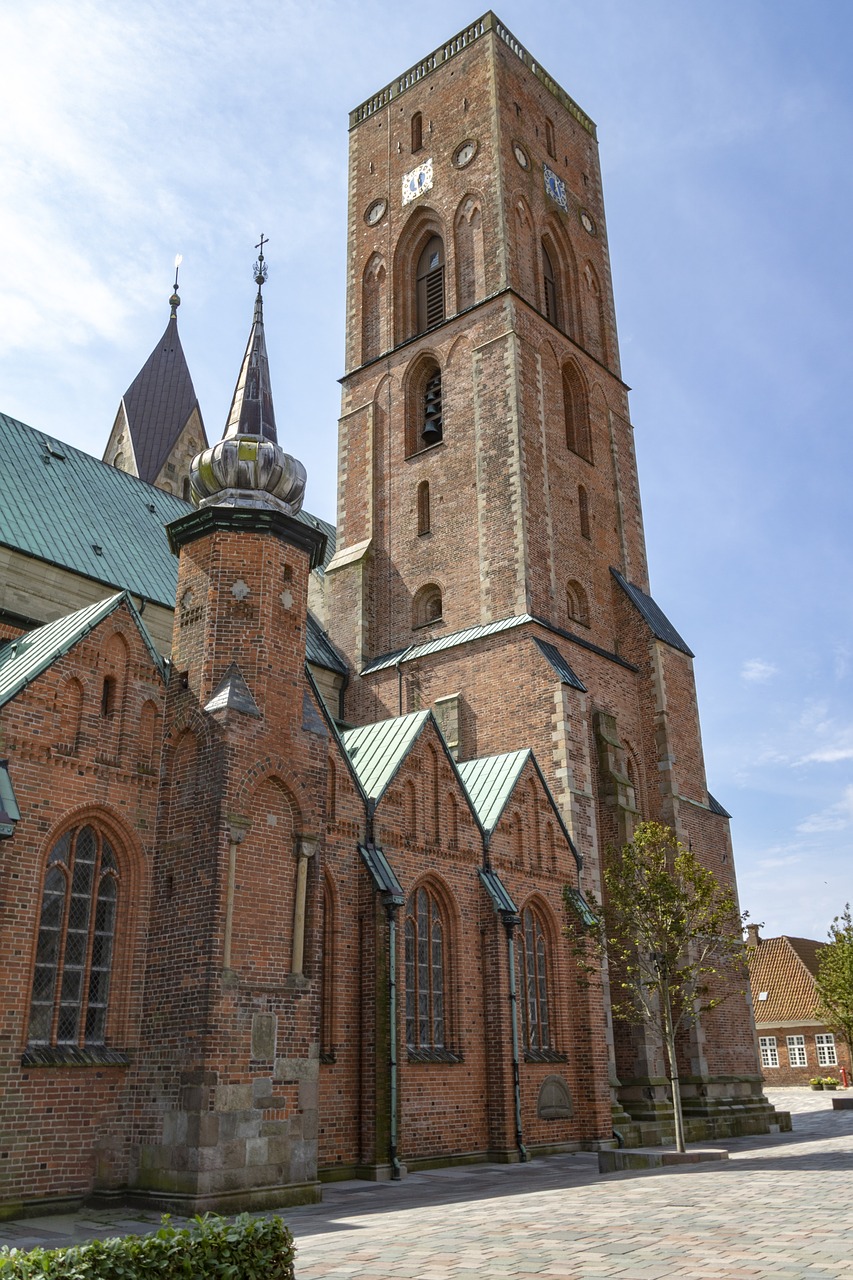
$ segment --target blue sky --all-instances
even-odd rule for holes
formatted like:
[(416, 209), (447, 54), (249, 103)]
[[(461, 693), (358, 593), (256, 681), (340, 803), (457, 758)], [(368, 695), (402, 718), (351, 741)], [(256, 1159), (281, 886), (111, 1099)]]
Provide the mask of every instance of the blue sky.
[[(853, 7), (845, 0), (596, 0), (596, 4), (504, 0), (498, 15), (598, 123), (624, 378), (631, 386), (653, 593), (694, 650), (710, 788), (731, 812), (742, 903), (767, 930), (819, 937), (853, 892), (853, 623), (849, 559), (853, 439), (850, 403), (853, 156)], [(174, 254), (183, 253), (181, 334), (211, 438), (221, 434), (250, 319), (252, 250), (262, 229), (270, 238), (267, 331), (280, 435), (309, 469), (309, 509), (333, 520), (337, 418), (343, 357), (347, 112), (480, 13), (477, 9), (437, 0), (424, 11), (376, 0), (358, 4), (270, 2), (30, 2), (0, 7), (0, 72), (4, 89), (0, 145), (0, 409), (100, 455), (119, 400), (166, 324)]]

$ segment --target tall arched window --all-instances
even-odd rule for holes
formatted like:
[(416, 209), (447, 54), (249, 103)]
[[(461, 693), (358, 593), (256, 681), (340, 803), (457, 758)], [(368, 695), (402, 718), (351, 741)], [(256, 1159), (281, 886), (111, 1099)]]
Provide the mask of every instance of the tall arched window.
[(387, 305), (386, 290), (387, 279), (385, 265), (380, 255), (374, 254), (370, 259), (366, 267), (362, 283), (362, 361), (366, 362), (377, 357), (384, 348), (384, 319)]
[(526, 907), (522, 914), (520, 967), (522, 980), (524, 1032), (525, 1048), (528, 1057), (549, 1059), (553, 1051), (551, 1020), (549, 1006), (549, 962), (546, 932), (539, 914), (531, 907)]
[(441, 323), (445, 317), (444, 246), (440, 236), (434, 235), (428, 241), (419, 258), (416, 275), (416, 299), (417, 333), (423, 333)]
[(446, 924), (440, 902), (429, 884), (420, 886), (410, 897), (406, 906), (405, 936), (406, 1014), (406, 1042), (410, 1055), (424, 1057), (436, 1056), (446, 1059), (450, 1057), (446, 1000), (448, 984)]
[(439, 366), (432, 356), (423, 354), (415, 361), (411, 373), (407, 376), (406, 389), (405, 451), (407, 458), (443, 441), (444, 417), (444, 400), (442, 374)]
[(105, 835), (93, 826), (87, 825), (67, 831), (50, 850), (44, 884), (31, 1002), (28, 1038), (30, 1044), (85, 1046), (104, 1043), (110, 981), (113, 958), (119, 876), (119, 868), (114, 851)]
[(562, 382), (566, 439), (567, 447), (590, 463), (593, 461), (587, 395), (581, 376), (573, 362), (569, 362), (562, 369)]
[(423, 146), (423, 124), (421, 111), (413, 114), (411, 121), (411, 152), (415, 153), (421, 150)]
[(561, 327), (561, 319), (556, 276), (551, 258), (543, 242), (541, 247), (543, 268), (543, 297), (545, 318), (557, 327)]

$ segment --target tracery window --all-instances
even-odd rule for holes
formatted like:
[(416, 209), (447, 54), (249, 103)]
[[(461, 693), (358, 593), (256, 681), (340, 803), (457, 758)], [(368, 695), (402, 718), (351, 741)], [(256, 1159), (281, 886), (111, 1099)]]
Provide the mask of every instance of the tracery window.
[(523, 911), (520, 943), (521, 999), (524, 1027), (524, 1042), (527, 1056), (535, 1060), (552, 1060), (555, 1056), (549, 1007), (549, 964), (547, 936), (541, 917), (533, 908), (528, 907)]
[(427, 1060), (458, 1061), (458, 1056), (448, 1049), (448, 1028), (446, 993), (448, 983), (446, 925), (441, 905), (433, 889), (427, 884), (419, 887), (409, 898), (406, 909), (405, 928), (406, 1041), (410, 1056)]
[(49, 855), (43, 893), (31, 1003), (28, 1040), (30, 1044), (79, 1045), (104, 1044), (109, 990), (113, 960), (119, 876), (119, 868), (113, 848), (104, 834), (89, 824), (66, 832), (55, 844)]

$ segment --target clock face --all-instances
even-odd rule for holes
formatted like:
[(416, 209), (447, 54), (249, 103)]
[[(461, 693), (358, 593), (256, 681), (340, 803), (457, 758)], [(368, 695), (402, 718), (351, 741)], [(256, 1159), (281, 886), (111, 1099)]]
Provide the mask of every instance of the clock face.
[(550, 198), (554, 200), (563, 210), (567, 212), (567, 197), (565, 184), (559, 177), (547, 164), (543, 164), (543, 173), (545, 189)]
[(463, 168), (471, 162), (476, 154), (478, 148), (475, 140), (467, 140), (459, 146), (454, 156), (454, 164), (459, 168)]
[(377, 199), (370, 204), (364, 214), (364, 219), (368, 226), (373, 226), (379, 223), (385, 215), (387, 204), (384, 199)]
[(596, 234), (596, 226), (590, 214), (585, 210), (580, 210), (580, 220), (582, 225), (589, 234), (594, 235)]
[(523, 169), (527, 170), (530, 166), (530, 162), (526, 152), (522, 146), (518, 143), (513, 143), (513, 152), (518, 163)]
[(402, 203), (406, 205), (422, 194), (431, 189), (433, 185), (433, 162), (431, 157), (403, 176), (402, 183)]

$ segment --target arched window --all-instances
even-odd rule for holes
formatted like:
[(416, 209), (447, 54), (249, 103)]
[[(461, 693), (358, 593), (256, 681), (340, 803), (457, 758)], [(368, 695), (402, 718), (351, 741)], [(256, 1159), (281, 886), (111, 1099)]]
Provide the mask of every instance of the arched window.
[(573, 362), (565, 364), (562, 373), (562, 382), (566, 439), (567, 447), (590, 463), (593, 461), (591, 443), (588, 402), (585, 387), (580, 374)]
[(546, 141), (546, 149), (549, 157), (556, 158), (554, 125), (550, 119), (546, 119), (545, 125)]
[(415, 153), (421, 150), (423, 146), (423, 126), (422, 115), (419, 111), (413, 114), (411, 121), (411, 152)]
[(543, 242), (541, 247), (542, 251), (543, 275), (543, 290), (544, 312), (546, 319), (557, 327), (561, 327), (561, 318), (558, 295), (557, 281), (552, 260)]
[(406, 1043), (410, 1054), (428, 1057), (434, 1055), (443, 1057), (447, 1054), (448, 1028), (446, 1001), (448, 982), (446, 925), (439, 901), (431, 885), (422, 885), (410, 897), (407, 904), (405, 923)]
[(419, 258), (416, 275), (416, 303), (417, 333), (423, 333), (441, 323), (445, 317), (444, 256), (444, 247), (440, 236), (434, 235), (428, 241)]
[(430, 499), (429, 482), (425, 480), (418, 485), (417, 492), (417, 531), (419, 536), (429, 533), (431, 528), (430, 513)]
[(578, 485), (578, 501), (579, 525), (581, 536), (587, 539), (591, 538), (589, 515), (589, 506), (587, 490), (583, 485)]
[(29, 1022), (28, 1041), (32, 1044), (85, 1046), (104, 1043), (110, 979), (113, 959), (119, 872), (116, 856), (105, 834), (88, 825), (68, 831), (54, 845), (49, 856), (43, 892)]
[(115, 676), (107, 676), (103, 679), (101, 701), (101, 716), (107, 718), (111, 717), (115, 713), (117, 699), (116, 695), (117, 683)]
[(570, 621), (586, 626), (590, 625), (589, 607), (586, 593), (582, 585), (577, 580), (572, 580), (567, 585), (566, 591), (567, 601), (567, 612)]
[(549, 1005), (549, 958), (546, 932), (539, 914), (532, 907), (526, 907), (522, 914), (520, 955), (521, 983), (525, 1049), (528, 1057), (547, 1060), (553, 1052), (552, 1033)]
[(447, 793), (444, 810), (446, 839), (449, 848), (456, 849), (458, 842), (458, 808), (456, 800), (452, 793)]
[(327, 808), (326, 815), (328, 824), (334, 824), (337, 819), (336, 811), (337, 801), (337, 782), (336, 769), (331, 757), (328, 761), (327, 774)]
[(404, 783), (403, 792), (403, 820), (405, 836), (411, 842), (415, 842), (417, 831), (417, 801), (415, 785), (410, 779)]
[(426, 584), (415, 595), (413, 607), (413, 627), (425, 626), (442, 619), (443, 611), (443, 606), (441, 589), (435, 584)]
[(182, 484), (182, 496), (185, 501), (190, 501), (190, 477), (184, 477)]
[(426, 447), (439, 443), (443, 438), (443, 416), (442, 383), (441, 371), (437, 367), (429, 374), (424, 387), (422, 409), (422, 425), (420, 433), (421, 446)]

